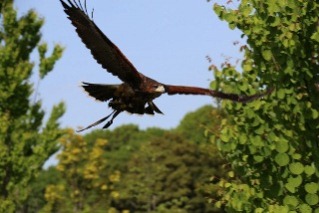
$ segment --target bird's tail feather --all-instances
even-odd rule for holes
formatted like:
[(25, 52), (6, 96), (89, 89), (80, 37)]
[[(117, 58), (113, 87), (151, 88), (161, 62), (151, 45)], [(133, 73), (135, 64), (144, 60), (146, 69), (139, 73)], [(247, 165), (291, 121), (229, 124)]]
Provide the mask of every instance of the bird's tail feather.
[(84, 82), (83, 81), (82, 86), (86, 92), (97, 100), (102, 101), (106, 101), (112, 98), (113, 97), (115, 92), (119, 86), (120, 85), (114, 85), (100, 84), (96, 84)]

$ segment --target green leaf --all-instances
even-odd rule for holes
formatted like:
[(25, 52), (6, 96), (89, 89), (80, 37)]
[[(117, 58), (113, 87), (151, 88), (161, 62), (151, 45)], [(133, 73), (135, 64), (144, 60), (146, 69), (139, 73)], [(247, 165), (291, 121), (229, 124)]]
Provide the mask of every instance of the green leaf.
[(242, 91), (247, 91), (248, 88), (248, 84), (246, 83), (243, 83), (239, 84), (239, 89)]
[(290, 207), (286, 206), (277, 205), (274, 211), (274, 212), (279, 213), (288, 213), (289, 212), (289, 208)]
[(243, 15), (247, 17), (248, 16), (251, 14), (252, 10), (252, 9), (251, 5), (247, 4), (246, 4), (241, 8), (240, 8), (242, 12)]
[(214, 4), (214, 8), (213, 6), (214, 12), (218, 15), (216, 16), (222, 17), (224, 10), (225, 9), (221, 6), (217, 4)]
[(262, 135), (264, 133), (264, 129), (265, 129), (263, 125), (260, 125), (254, 132), (258, 135)]
[(305, 213), (312, 213), (312, 208), (307, 204), (301, 204), (299, 207), (300, 212)]
[(239, 143), (242, 144), (246, 144), (248, 139), (247, 136), (248, 135), (242, 134), (239, 136)]
[(274, 14), (280, 11), (279, 2), (281, 1), (268, 0), (270, 1), (267, 1), (268, 8), (267, 8), (270, 15)]
[(262, 101), (258, 100), (257, 100), (253, 102), (253, 106), (255, 110), (256, 110), (260, 109), (263, 103)]
[(243, 66), (243, 70), (244, 72), (248, 72), (252, 70), (252, 65), (249, 63), (245, 63)]
[(296, 191), (295, 187), (296, 188), (292, 183), (287, 183), (286, 182), (285, 187), (289, 192), (293, 193), (297, 192)]
[(263, 52), (262, 50), (262, 54), (263, 58), (267, 61), (270, 61), (272, 57), (272, 53), (271, 50), (264, 50)]
[(290, 171), (294, 174), (297, 175), (301, 174), (304, 170), (304, 168), (303, 164), (299, 163), (301, 162), (297, 162), (295, 163), (291, 163), (289, 166)]
[(317, 119), (319, 115), (319, 112), (317, 110), (313, 109), (311, 110), (312, 114), (312, 118), (315, 119)]
[(312, 182), (310, 183), (305, 184), (305, 188), (306, 192), (311, 193), (309, 194), (313, 194), (317, 193), (319, 186), (318, 188), (318, 183)]
[(259, 155), (254, 155), (254, 157), (253, 157), (256, 163), (259, 163), (263, 161), (264, 159), (264, 157)]
[(305, 165), (304, 172), (309, 176), (315, 173), (315, 168), (312, 166), (307, 165), (306, 167)]
[(225, 134), (221, 134), (220, 137), (220, 139), (224, 142), (229, 142), (230, 138), (229, 136)]
[(292, 184), (294, 187), (297, 187), (301, 185), (302, 181), (302, 177), (299, 175), (295, 177), (289, 177), (288, 179), (288, 183)]
[(294, 153), (292, 156), (293, 159), (297, 160), (301, 159), (302, 156), (300, 156), (302, 155), (298, 153)]
[(235, 176), (235, 175), (234, 171), (229, 171), (228, 174), (229, 177), (234, 178)]
[(217, 90), (218, 89), (218, 85), (217, 81), (214, 81), (210, 83), (210, 88), (214, 90)]
[(264, 211), (264, 209), (262, 208), (256, 208), (254, 212), (255, 213), (263, 213)]
[(295, 207), (299, 204), (299, 202), (296, 196), (294, 196), (286, 195), (284, 199), (283, 198), (283, 202), (285, 205), (289, 205)]
[(315, 40), (315, 41), (319, 42), (319, 31), (315, 32), (311, 37), (311, 39)]
[(276, 144), (276, 151), (280, 153), (283, 153), (288, 151), (289, 147), (289, 145), (287, 141), (278, 141)]
[(314, 205), (318, 204), (319, 200), (318, 195), (314, 194), (307, 194), (305, 198), (306, 202), (310, 205)]
[(277, 95), (278, 99), (284, 99), (285, 95), (285, 90), (284, 89), (280, 89), (277, 91)]
[(236, 14), (232, 13), (225, 13), (223, 17), (229, 24), (234, 24), (235, 20), (236, 21), (238, 17)]
[(275, 157), (275, 162), (280, 166), (284, 166), (288, 165), (288, 164), (290, 160), (288, 154), (284, 153), (278, 153)]

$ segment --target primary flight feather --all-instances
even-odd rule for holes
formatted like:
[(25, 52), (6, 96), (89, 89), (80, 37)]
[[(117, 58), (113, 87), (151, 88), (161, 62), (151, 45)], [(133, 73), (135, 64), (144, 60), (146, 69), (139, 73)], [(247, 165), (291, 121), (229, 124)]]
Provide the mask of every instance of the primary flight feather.
[(270, 93), (272, 88), (264, 93), (248, 96), (233, 94), (229, 94), (209, 89), (201, 88), (197, 87), (169, 85), (160, 83), (140, 73), (111, 40), (102, 32), (88, 15), (85, 2), (83, 7), (80, 1), (71, 0), (61, 1), (64, 10), (82, 41), (91, 52), (96, 61), (106, 70), (119, 78), (124, 83), (115, 85), (105, 84), (96, 84), (84, 82), (82, 86), (89, 95), (100, 101), (108, 101), (108, 105), (114, 110), (111, 114), (101, 119), (85, 128), (78, 130), (82, 131), (97, 125), (110, 118), (110, 119), (102, 128), (107, 128), (112, 124), (115, 117), (124, 111), (139, 114), (147, 114), (162, 113), (158, 107), (154, 104), (153, 100), (164, 93), (171, 95), (180, 94), (205, 95), (219, 98), (232, 100), (238, 102), (247, 102), (258, 98)]

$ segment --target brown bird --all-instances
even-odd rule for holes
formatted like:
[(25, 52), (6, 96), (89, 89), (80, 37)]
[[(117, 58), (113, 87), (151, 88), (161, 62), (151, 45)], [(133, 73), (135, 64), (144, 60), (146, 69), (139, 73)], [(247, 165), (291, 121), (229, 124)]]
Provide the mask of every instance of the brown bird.
[(100, 101), (108, 101), (108, 105), (114, 110), (111, 114), (78, 131), (82, 131), (90, 128), (110, 118), (110, 120), (102, 128), (107, 128), (112, 124), (115, 117), (124, 111), (139, 114), (147, 114), (162, 113), (160, 109), (154, 104), (153, 100), (164, 93), (171, 95), (179, 94), (192, 95), (206, 95), (223, 99), (227, 99), (238, 102), (245, 102), (253, 100), (263, 96), (271, 92), (271, 89), (263, 93), (250, 96), (232, 94), (228, 94), (218, 91), (197, 87), (169, 85), (158, 82), (140, 73), (119, 49), (119, 48), (110, 41), (97, 26), (89, 16), (87, 10), (85, 1), (83, 7), (80, 1), (71, 0), (67, 0), (67, 3), (61, 0), (65, 12), (75, 28), (78, 35), (89, 50), (97, 62), (106, 70), (119, 78), (124, 83), (115, 85), (105, 84), (96, 84), (84, 82), (82, 86), (89, 95)]

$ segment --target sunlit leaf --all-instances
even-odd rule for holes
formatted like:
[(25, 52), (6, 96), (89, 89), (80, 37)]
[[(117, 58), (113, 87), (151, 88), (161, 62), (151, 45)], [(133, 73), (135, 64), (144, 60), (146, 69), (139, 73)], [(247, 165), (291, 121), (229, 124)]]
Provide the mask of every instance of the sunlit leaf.
[(294, 193), (296, 192), (296, 187), (291, 183), (287, 183), (286, 182), (285, 187), (289, 192)]
[(289, 195), (285, 196), (283, 201), (285, 205), (289, 205), (295, 207), (299, 204), (299, 202), (296, 196), (292, 196)]
[(283, 153), (288, 151), (289, 147), (289, 145), (287, 141), (278, 141), (276, 144), (276, 149), (279, 153)]
[(305, 184), (305, 189), (307, 193), (313, 194), (317, 193), (319, 187), (318, 183), (313, 182)]
[(264, 50), (263, 52), (262, 50), (262, 54), (263, 58), (267, 61), (270, 61), (272, 57), (272, 53), (271, 50)]
[(319, 200), (319, 199), (317, 194), (306, 194), (306, 197), (305, 198), (306, 202), (310, 205), (314, 205), (318, 204)]
[(289, 161), (290, 161), (289, 158), (288, 154), (284, 153), (278, 153), (275, 157), (275, 162), (280, 166), (284, 166), (288, 165)]
[(299, 175), (294, 177), (289, 177), (288, 179), (288, 183), (293, 185), (295, 187), (299, 187), (302, 183), (302, 179), (303, 181), (302, 176)]
[(304, 166), (299, 162), (295, 162), (297, 163), (291, 163), (289, 166), (290, 171), (294, 174), (298, 175), (302, 173), (304, 170)]
[(306, 174), (310, 176), (311, 175), (315, 173), (315, 168), (312, 166), (307, 165), (306, 167), (305, 165), (304, 171)]
[(312, 212), (312, 208), (307, 204), (301, 204), (299, 207), (300, 212), (305, 213), (311, 213)]

